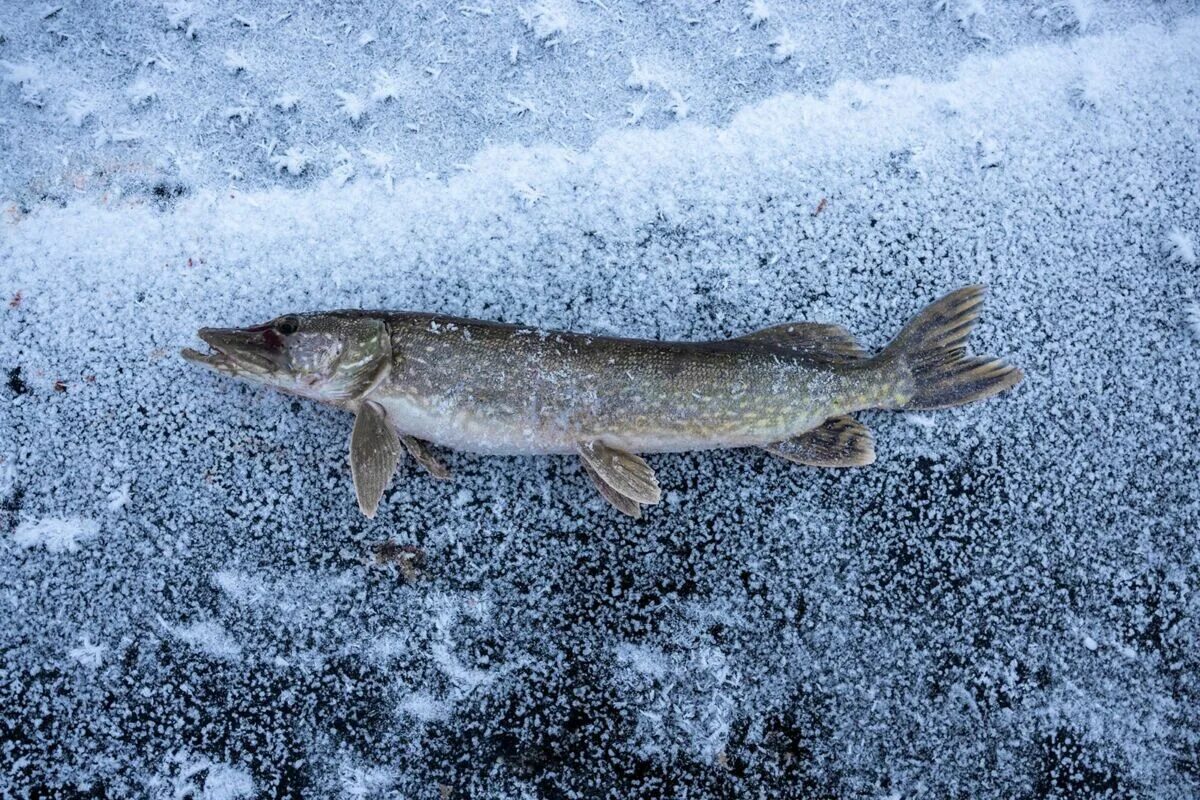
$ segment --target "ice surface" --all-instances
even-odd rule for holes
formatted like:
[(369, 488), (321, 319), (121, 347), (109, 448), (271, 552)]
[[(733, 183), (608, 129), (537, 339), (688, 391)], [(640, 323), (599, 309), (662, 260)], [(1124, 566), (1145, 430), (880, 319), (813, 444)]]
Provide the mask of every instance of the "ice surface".
[[(1196, 235), (1200, 227), (1200, 16), (1192, 3), (1083, 2), (862, 4), (557, 2), (404, 5), (386, 12), (273, 3), (0, 4), (0, 362), (6, 382), (0, 413), (0, 765), (0, 795), (207, 797), (846, 797), (1094, 795), (1184, 798), (1200, 793), (1200, 588)], [(809, 471), (752, 451), (653, 457), (665, 500), (634, 523), (607, 509), (572, 458), (484, 458), (440, 451), (456, 482), (439, 484), (405, 461), (374, 521), (358, 515), (346, 461), (349, 416), (200, 372), (176, 357), (201, 325), (254, 323), (288, 311), (343, 307), (408, 308), (647, 338), (715, 338), (793, 319), (841, 322), (879, 348), (928, 300), (975, 280), (991, 290), (974, 349), (1011, 358), (1028, 376), (1016, 391), (978, 406), (920, 414), (868, 413), (880, 460), (864, 471)], [(403, 564), (379, 557), (384, 540), (406, 549)]]

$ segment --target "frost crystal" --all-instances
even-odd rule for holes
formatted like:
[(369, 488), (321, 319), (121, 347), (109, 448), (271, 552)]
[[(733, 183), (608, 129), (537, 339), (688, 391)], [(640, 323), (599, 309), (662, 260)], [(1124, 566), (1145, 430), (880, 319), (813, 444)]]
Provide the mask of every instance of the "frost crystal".
[(101, 645), (94, 644), (88, 635), (82, 637), (80, 646), (71, 649), (68, 654), (73, 659), (86, 668), (93, 669), (99, 668), (102, 664), (106, 648)]
[(784, 28), (770, 43), (772, 50), (772, 54), (771, 58), (774, 63), (782, 63), (790, 59), (794, 55), (797, 50), (797, 44), (789, 31)]
[(13, 540), (20, 547), (25, 549), (33, 547), (42, 546), (51, 553), (78, 552), (82, 544), (96, 537), (99, 532), (99, 524), (94, 520), (78, 517), (68, 518), (44, 518), (35, 522), (22, 523), (12, 533)]
[(529, 9), (521, 8), (519, 12), (522, 20), (533, 36), (545, 46), (550, 47), (557, 45), (559, 41), (556, 37), (560, 36), (567, 28), (568, 22), (565, 12), (557, 2), (541, 2)]
[(95, 103), (91, 98), (77, 94), (64, 104), (64, 113), (67, 120), (77, 127), (82, 127), (86, 120), (96, 113), (96, 107)]
[(684, 120), (688, 115), (690, 109), (685, 99), (681, 93), (675, 90), (670, 90), (670, 102), (667, 108), (677, 120)]
[(138, 78), (125, 90), (125, 94), (131, 106), (138, 106), (151, 103), (158, 98), (158, 89), (145, 78)]
[(227, 660), (235, 660), (241, 656), (242, 648), (218, 623), (210, 621), (197, 622), (187, 625), (171, 626), (160, 618), (159, 622), (172, 636), (210, 655)]
[(271, 104), (273, 107), (283, 111), (292, 111), (296, 109), (300, 101), (300, 97), (297, 93), (286, 92), (277, 96), (273, 99)]
[(1096, 10), (1093, 0), (1055, 0), (1042, 3), (1034, 9), (1033, 16), (1053, 30), (1064, 32), (1087, 33), (1094, 21)]
[(1194, 337), (1200, 342), (1200, 303), (1194, 301), (1187, 304), (1185, 311), (1187, 321), (1190, 329)]
[(1179, 228), (1173, 228), (1168, 233), (1163, 245), (1164, 250), (1170, 260), (1180, 262), (1189, 266), (1197, 266), (1197, 258), (1194, 240), (1190, 234)]
[(0, 65), (4, 67), (6, 73), (4, 79), (6, 83), (19, 87), (21, 100), (26, 104), (39, 108), (44, 107), (46, 100), (44, 94), (47, 88), (45, 81), (39, 68), (31, 62), (27, 62), (19, 64), (3, 61)]
[(290, 146), (280, 155), (271, 156), (271, 162), (279, 173), (286, 171), (289, 175), (297, 176), (305, 172), (310, 163), (310, 157), (304, 148), (297, 146)]
[(630, 58), (631, 70), (626, 82), (627, 87), (644, 91), (649, 92), (659, 80), (657, 76), (649, 69), (643, 66), (636, 57)]
[(748, 19), (751, 27), (756, 27), (767, 21), (770, 17), (770, 10), (765, 0), (748, 0), (745, 5), (744, 10), (744, 14)]
[(371, 100), (378, 103), (390, 101), (399, 99), (401, 92), (400, 84), (398, 80), (385, 70), (380, 70), (375, 73), (374, 85), (371, 94)]
[(232, 74), (237, 75), (248, 71), (250, 66), (247, 58), (243, 53), (231, 49), (227, 49), (224, 54), (224, 58), (223, 63), (226, 69)]
[(194, 39), (204, 23), (197, 3), (182, 0), (178, 2), (170, 2), (165, 4), (169, 29), (184, 31), (185, 38)]
[(351, 123), (358, 123), (362, 119), (367, 112), (367, 105), (365, 101), (355, 93), (337, 90), (334, 92), (340, 101), (338, 109)]

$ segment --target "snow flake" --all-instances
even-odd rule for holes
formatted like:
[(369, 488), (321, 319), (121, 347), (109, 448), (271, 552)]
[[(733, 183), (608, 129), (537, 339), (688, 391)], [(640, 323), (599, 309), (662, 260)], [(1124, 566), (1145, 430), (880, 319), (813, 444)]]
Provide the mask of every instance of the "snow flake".
[(230, 49), (225, 49), (223, 63), (226, 69), (232, 74), (236, 75), (249, 72), (250, 64), (246, 56), (241, 52)]
[(521, 116), (529, 114), (534, 114), (536, 110), (532, 101), (509, 94), (505, 96), (509, 104), (509, 114), (515, 116)]
[(683, 120), (689, 115), (689, 107), (683, 95), (678, 90), (670, 90), (670, 102), (667, 107), (671, 114), (678, 120)]
[(362, 800), (385, 793), (395, 782), (397, 778), (396, 772), (392, 768), (382, 766), (358, 767), (342, 766), (339, 777), (343, 797), (353, 800)]
[(648, 99), (643, 98), (637, 98), (626, 105), (626, 116), (625, 124), (631, 126), (637, 125), (643, 118), (649, 107)]
[(242, 648), (219, 623), (211, 621), (201, 621), (186, 625), (172, 626), (159, 617), (159, 623), (175, 638), (210, 655), (225, 660), (236, 660), (241, 656)]
[(636, 57), (631, 57), (630, 61), (631, 65), (631, 71), (626, 80), (626, 86), (630, 88), (637, 89), (648, 92), (660, 81), (657, 75), (649, 69), (643, 66)]
[(116, 489), (109, 493), (107, 497), (109, 511), (117, 511), (124, 507), (129, 503), (131, 496), (131, 486), (129, 482), (124, 482)]
[(199, 7), (196, 3), (185, 0), (180, 0), (176, 2), (167, 2), (164, 7), (167, 12), (168, 27), (173, 30), (182, 30), (186, 39), (194, 39), (204, 23)]
[(539, 3), (530, 9), (523, 8), (519, 9), (520, 16), (527, 28), (537, 40), (547, 47), (552, 47), (558, 44), (558, 37), (568, 28), (568, 20), (565, 12), (559, 3), (549, 1)]
[(1186, 318), (1190, 329), (1198, 341), (1200, 341), (1200, 303), (1194, 301), (1187, 304), (1185, 308)]
[(66, 119), (76, 127), (82, 127), (86, 120), (95, 114), (97, 109), (94, 100), (84, 95), (77, 93), (64, 104), (64, 114)]
[(769, 19), (771, 12), (765, 0), (747, 0), (744, 9), (744, 14), (749, 20), (750, 27), (757, 27)]
[(374, 85), (370, 96), (372, 101), (378, 103), (398, 100), (401, 94), (400, 82), (386, 70), (380, 70), (375, 73)]
[(527, 207), (531, 207), (544, 198), (544, 194), (526, 182), (517, 182), (514, 186), (515, 194)]
[(305, 172), (311, 162), (309, 154), (304, 148), (297, 146), (289, 146), (283, 154), (271, 156), (271, 162), (279, 173), (286, 171), (289, 175), (298, 176)]
[(31, 62), (25, 62), (19, 64), (3, 61), (0, 65), (7, 71), (4, 77), (5, 83), (19, 87), (21, 100), (27, 104), (41, 109), (46, 103), (44, 92), (48, 89), (40, 68)]
[(793, 57), (797, 50), (797, 44), (791, 34), (787, 29), (782, 29), (770, 43), (772, 51), (771, 58), (773, 62), (779, 64), (785, 62)]
[(276, 96), (271, 103), (272, 107), (276, 108), (282, 111), (292, 111), (297, 108), (301, 98), (298, 94), (291, 92), (285, 92)]
[(84, 635), (79, 646), (68, 651), (69, 657), (88, 669), (96, 669), (102, 665), (106, 649), (103, 645), (93, 644), (89, 636)]
[(1163, 244), (1164, 251), (1171, 261), (1180, 262), (1190, 266), (1197, 266), (1197, 258), (1194, 240), (1190, 234), (1177, 227), (1169, 231)]
[(450, 709), (448, 704), (438, 700), (426, 692), (418, 691), (405, 698), (399, 705), (399, 710), (403, 713), (413, 717), (423, 722), (431, 722), (444, 719), (449, 715)]
[(339, 98), (340, 102), (338, 109), (351, 123), (359, 123), (367, 112), (367, 103), (355, 93), (338, 90), (335, 90), (335, 94)]
[(243, 125), (248, 123), (254, 114), (254, 108), (246, 104), (241, 106), (234, 106), (226, 107), (222, 112), (222, 116), (227, 120), (237, 120)]
[(1096, 12), (1094, 0), (1054, 0), (1050, 2), (1045, 2), (1036, 7), (1032, 13), (1035, 18), (1041, 21), (1043, 25), (1050, 29), (1061, 32), (1087, 33), (1093, 24)]
[(131, 106), (135, 107), (148, 104), (158, 99), (158, 89), (145, 78), (139, 77), (125, 89), (125, 94)]

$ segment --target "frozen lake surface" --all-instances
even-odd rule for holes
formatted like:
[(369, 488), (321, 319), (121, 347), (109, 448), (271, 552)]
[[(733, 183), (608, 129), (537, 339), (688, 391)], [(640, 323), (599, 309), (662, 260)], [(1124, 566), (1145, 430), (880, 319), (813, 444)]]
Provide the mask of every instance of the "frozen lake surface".
[[(1200, 7), (1184, 2), (943, 0), (933, 3), (547, 2), (401, 3), (386, 11), (273, 2), (0, 3), (0, 796), (219, 798), (344, 796), (408, 798), (633, 797), (1193, 797), (1200, 793), (1200, 135)], [(346, 453), (350, 415), (220, 378), (177, 358), (201, 325), (248, 325), (291, 311), (357, 307), (423, 310), (630, 337), (713, 339), (795, 319), (842, 323), (877, 349), (925, 302), (974, 281), (990, 287), (973, 350), (1008, 357), (1027, 373), (1018, 389), (985, 403), (937, 413), (865, 413), (880, 459), (866, 470), (801, 469), (755, 450), (650, 457), (666, 497), (635, 523), (606, 507), (573, 457), (494, 458), (440, 451), (456, 479), (440, 484), (405, 460), (373, 521), (356, 511)]]

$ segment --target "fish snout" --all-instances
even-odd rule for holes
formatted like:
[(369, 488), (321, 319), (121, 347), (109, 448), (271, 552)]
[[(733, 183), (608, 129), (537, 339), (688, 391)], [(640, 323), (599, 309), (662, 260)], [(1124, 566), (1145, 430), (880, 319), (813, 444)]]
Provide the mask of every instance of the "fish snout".
[(278, 350), (274, 343), (264, 337), (261, 329), (217, 328), (204, 327), (197, 332), (198, 337), (214, 352), (207, 354), (185, 347), (180, 353), (185, 360), (204, 364), (219, 370), (260, 373), (273, 371), (277, 366), (274, 352)]

